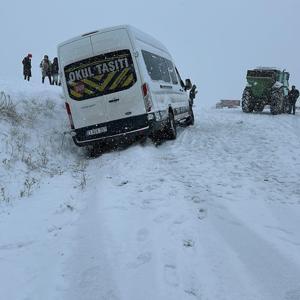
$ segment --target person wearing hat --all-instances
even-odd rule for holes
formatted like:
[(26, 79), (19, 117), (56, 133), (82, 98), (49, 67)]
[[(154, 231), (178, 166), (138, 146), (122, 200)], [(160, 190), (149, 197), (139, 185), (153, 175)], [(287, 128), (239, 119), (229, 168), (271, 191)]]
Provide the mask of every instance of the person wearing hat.
[(296, 106), (296, 102), (299, 96), (299, 92), (295, 87), (295, 85), (293, 85), (291, 90), (290, 90), (288, 94), (289, 104), (289, 112), (287, 113), (291, 114), (293, 110), (293, 112), (294, 116), (295, 114)]
[(48, 76), (50, 85), (52, 84), (51, 75), (51, 63), (49, 59), (48, 55), (44, 55), (44, 57), (40, 64), (40, 66), (42, 74), (42, 82), (43, 84), (46, 76), (47, 78)]
[(30, 77), (32, 76), (31, 71), (31, 62), (32, 54), (29, 53), (23, 60), (22, 62), (23, 66), (23, 70), (24, 80), (26, 80), (30, 81)]

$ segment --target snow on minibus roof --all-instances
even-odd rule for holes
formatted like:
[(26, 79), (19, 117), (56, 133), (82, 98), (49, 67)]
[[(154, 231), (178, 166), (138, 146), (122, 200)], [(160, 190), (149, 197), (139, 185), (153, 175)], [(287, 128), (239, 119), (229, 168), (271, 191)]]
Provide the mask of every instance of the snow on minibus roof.
[(170, 54), (166, 47), (159, 41), (150, 35), (141, 31), (133, 26), (129, 25), (118, 25), (120, 26), (115, 26), (101, 29), (82, 34), (67, 40), (59, 44), (58, 43), (58, 48), (66, 44), (68, 44), (87, 36), (92, 36), (97, 34), (111, 31), (121, 29), (126, 29), (132, 33), (135, 37), (137, 39), (145, 42), (154, 46), (155, 47), (160, 48), (161, 50)]

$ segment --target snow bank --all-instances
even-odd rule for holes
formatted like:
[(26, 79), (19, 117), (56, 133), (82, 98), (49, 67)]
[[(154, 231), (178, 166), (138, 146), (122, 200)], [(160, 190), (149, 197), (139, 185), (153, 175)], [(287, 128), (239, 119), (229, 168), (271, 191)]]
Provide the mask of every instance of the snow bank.
[(70, 138), (66, 135), (69, 129), (62, 96), (61, 88), (52, 86), (45, 86), (22, 82), (17, 81), (13, 84), (4, 81), (0, 81), (0, 90), (2, 97), (0, 97), (0, 107), (2, 102), (2, 109), (0, 108), (0, 161), (1, 165), (0, 174), (0, 201), (9, 202), (13, 201), (17, 199), (30, 196), (38, 187), (45, 177), (51, 177), (60, 174), (69, 169), (74, 165), (74, 160), (79, 153), (77, 148), (73, 144)]
[[(16, 81), (12, 83), (0, 80), (0, 87), (0, 155), (0, 288), (1, 298), (9, 299), (52, 299), (52, 283), (58, 288), (63, 281), (61, 277), (63, 262), (71, 250), (66, 244), (71, 231), (73, 222), (77, 219), (82, 203), (80, 196), (84, 190), (86, 182), (86, 161), (80, 149), (74, 146), (72, 140), (66, 133), (69, 129), (67, 117), (65, 112), (61, 89), (57, 87)], [(48, 284), (51, 286), (48, 291)]]

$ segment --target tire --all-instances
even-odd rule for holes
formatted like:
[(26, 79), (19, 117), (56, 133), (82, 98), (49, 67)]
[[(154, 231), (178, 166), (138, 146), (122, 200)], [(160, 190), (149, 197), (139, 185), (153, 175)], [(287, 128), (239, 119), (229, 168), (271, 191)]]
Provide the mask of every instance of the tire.
[(271, 95), (271, 97), (270, 110), (271, 114), (276, 115), (282, 113), (284, 104), (284, 97), (283, 92), (280, 88), (280, 90), (274, 90)]
[(281, 112), (285, 113), (289, 113), (290, 107), (290, 105), (289, 100), (287, 96), (285, 96), (284, 99), (283, 107), (283, 111)]
[(147, 135), (143, 136), (142, 136), (138, 138), (138, 143), (139, 141), (140, 145), (144, 146), (147, 142), (147, 137), (148, 139)]
[(249, 113), (253, 111), (254, 107), (254, 105), (251, 100), (252, 100), (252, 98), (250, 90), (246, 88), (243, 93), (242, 98), (242, 111), (246, 113)]
[(101, 143), (97, 144), (99, 143), (92, 145), (91, 145), (86, 148), (88, 152), (87, 152), (89, 157), (91, 158), (95, 158), (99, 156), (103, 153), (104, 149), (104, 144)]
[(172, 112), (169, 112), (168, 120), (166, 130), (166, 134), (167, 138), (171, 140), (175, 140), (177, 136), (177, 126), (175, 121), (174, 116)]
[(186, 126), (193, 126), (194, 124), (194, 115), (192, 107), (190, 107), (189, 116), (186, 120), (185, 122)]
[(255, 103), (254, 110), (256, 112), (262, 112), (264, 109), (265, 105), (261, 103), (257, 103), (256, 105)]

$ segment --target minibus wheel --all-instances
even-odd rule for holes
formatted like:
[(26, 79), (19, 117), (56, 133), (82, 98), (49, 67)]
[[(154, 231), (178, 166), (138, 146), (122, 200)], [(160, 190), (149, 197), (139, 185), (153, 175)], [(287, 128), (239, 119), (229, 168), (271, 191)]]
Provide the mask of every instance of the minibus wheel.
[(97, 143), (93, 145), (87, 146), (88, 156), (92, 158), (95, 158), (101, 155), (104, 150), (105, 144), (101, 143)]

